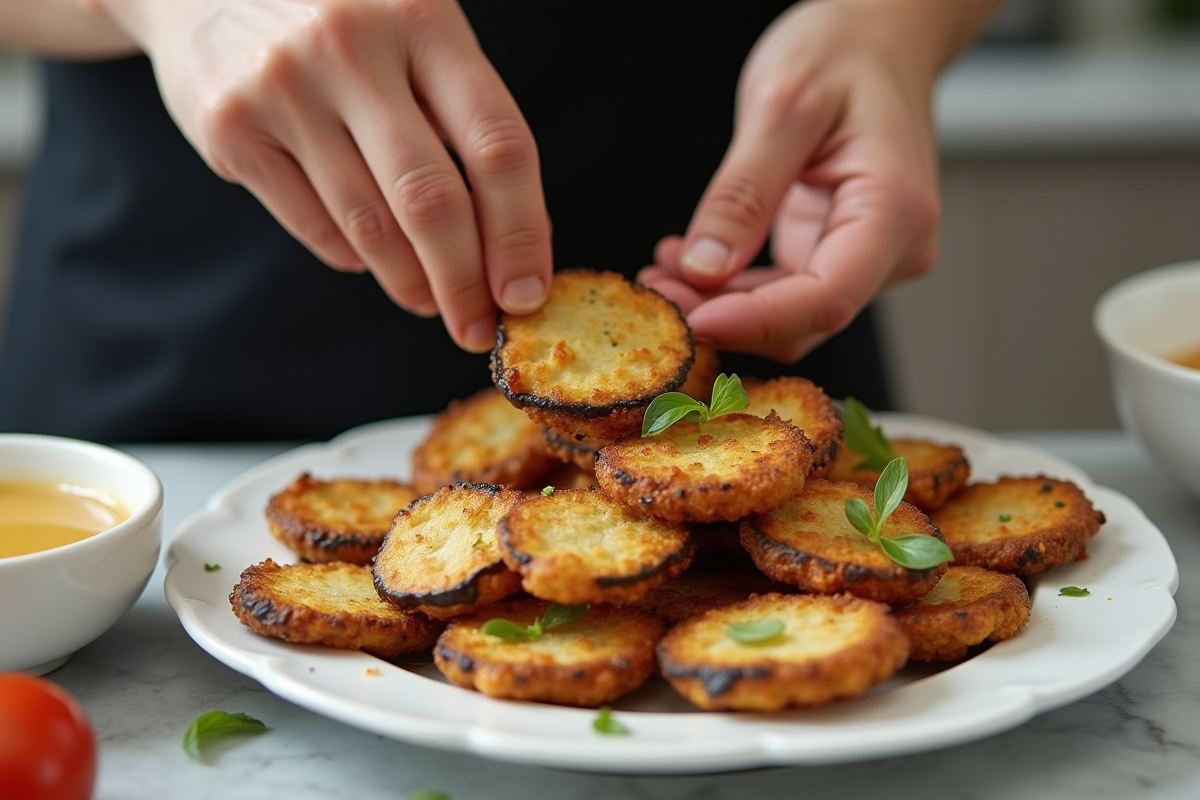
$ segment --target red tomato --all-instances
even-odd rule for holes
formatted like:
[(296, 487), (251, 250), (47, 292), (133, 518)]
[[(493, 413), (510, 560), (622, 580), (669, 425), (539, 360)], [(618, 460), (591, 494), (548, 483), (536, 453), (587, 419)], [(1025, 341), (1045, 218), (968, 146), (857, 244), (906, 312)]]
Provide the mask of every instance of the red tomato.
[(0, 673), (0, 796), (7, 800), (87, 800), (92, 796), (96, 767), (95, 741), (89, 722), (81, 706), (63, 689), (51, 681), (21, 673)]

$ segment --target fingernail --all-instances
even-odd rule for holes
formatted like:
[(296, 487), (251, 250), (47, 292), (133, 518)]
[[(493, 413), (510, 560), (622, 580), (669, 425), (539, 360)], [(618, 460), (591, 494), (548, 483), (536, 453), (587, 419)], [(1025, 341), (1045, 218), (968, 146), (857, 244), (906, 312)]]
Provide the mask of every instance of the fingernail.
[(506, 310), (515, 313), (527, 313), (536, 310), (545, 302), (546, 290), (542, 280), (535, 275), (509, 281), (502, 290), (502, 304)]
[(465, 348), (474, 352), (483, 352), (491, 349), (495, 342), (496, 321), (489, 317), (473, 323), (466, 328), (463, 335)]
[(724, 272), (730, 258), (730, 249), (722, 243), (709, 237), (699, 239), (686, 249), (680, 258), (681, 266), (687, 271), (706, 276), (715, 276)]

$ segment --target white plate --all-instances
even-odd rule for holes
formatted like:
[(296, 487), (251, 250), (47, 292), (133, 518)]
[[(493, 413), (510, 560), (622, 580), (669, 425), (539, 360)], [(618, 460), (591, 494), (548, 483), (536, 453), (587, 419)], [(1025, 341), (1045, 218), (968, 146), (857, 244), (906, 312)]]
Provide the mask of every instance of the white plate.
[[(297, 705), (356, 727), (407, 742), (540, 766), (623, 773), (700, 773), (770, 766), (858, 761), (953, 745), (1016, 727), (1038, 713), (1085, 697), (1125, 675), (1166, 633), (1174, 622), (1178, 568), (1163, 535), (1126, 496), (1092, 483), (1078, 468), (1042, 451), (948, 423), (905, 415), (878, 415), (889, 435), (912, 435), (956, 443), (967, 451), (976, 480), (1005, 474), (1044, 474), (1076, 481), (1109, 520), (1088, 548), (1089, 557), (1030, 580), (1034, 614), (1021, 634), (943, 671), (912, 667), (866, 695), (819, 709), (770, 714), (703, 713), (692, 710), (657, 678), (615, 705), (631, 736), (601, 737), (592, 730), (593, 711), (492, 699), (445, 683), (430, 664), (392, 664), (361, 653), (279, 642), (249, 632), (233, 615), (227, 598), (241, 568), (270, 557), (281, 563), (296, 559), (267, 533), (262, 512), (269, 497), (306, 469), (317, 476), (408, 476), (409, 452), (427, 431), (427, 418), (381, 422), (351, 431), (327, 443), (301, 447), (254, 468), (215, 494), (206, 508), (181, 523), (169, 549), (165, 594), (191, 637), (213, 656)], [(1071, 584), (1090, 589), (1086, 598), (1058, 597), (1058, 589)], [(206, 573), (204, 563), (219, 563), (226, 569)]]

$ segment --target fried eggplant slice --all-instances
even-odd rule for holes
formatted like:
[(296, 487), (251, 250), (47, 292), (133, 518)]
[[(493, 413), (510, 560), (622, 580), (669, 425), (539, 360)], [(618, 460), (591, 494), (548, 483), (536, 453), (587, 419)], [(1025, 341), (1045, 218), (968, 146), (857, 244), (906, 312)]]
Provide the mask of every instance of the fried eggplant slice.
[(541, 436), (541, 428), (510, 403), (492, 386), (464, 400), (454, 402), (441, 414), (436, 417), (426, 438), (414, 451), (412, 457), (413, 485), (422, 495), (431, 493), (440, 487), (461, 481), (505, 485), (520, 489), (534, 486), (559, 464), (558, 460), (547, 448)]
[[(777, 711), (789, 707), (812, 707), (861, 694), (872, 686), (888, 679), (906, 663), (910, 642), (884, 604), (844, 595), (768, 594), (709, 611), (681, 622), (666, 634), (656, 649), (662, 674), (672, 687), (694, 705), (707, 710)], [(783, 626), (779, 634), (758, 642), (743, 643), (730, 636), (731, 627), (774, 620)]]
[(912, 647), (910, 659), (916, 661), (958, 660), (964, 657), (971, 648), (986, 641), (997, 642), (1015, 636), (1028, 621), (1030, 614), (1030, 600), (1027, 588), (1019, 577), (972, 566), (952, 566), (929, 593), (913, 604), (894, 611), (894, 615), (909, 637)]
[(1071, 482), (1042, 476), (1004, 476), (993, 482), (982, 482), (968, 485), (931, 516), (955, 555), (955, 564), (980, 566), (997, 571), (1030, 575), (1076, 560), (1105, 521), (1104, 514), (1095, 508), (1078, 486)]
[(590, 472), (594, 472), (594, 464), (600, 449), (608, 444), (608, 440), (597, 439), (580, 434), (574, 435), (565, 435), (551, 428), (542, 426), (541, 430), (546, 448), (560, 460), (574, 465)]
[(620, 502), (665, 520), (702, 522), (731, 521), (778, 506), (801, 489), (812, 466), (812, 448), (801, 430), (772, 414), (765, 418), (736, 413), (721, 416), (704, 424), (680, 422), (652, 437), (636, 435), (620, 438), (601, 450), (596, 463), (597, 482), (609, 495)]
[[(928, 513), (936, 510), (965, 485), (970, 476), (970, 464), (963, 450), (955, 445), (915, 439), (893, 438), (891, 444), (896, 455), (905, 459), (908, 469), (909, 481), (904, 500)], [(854, 468), (864, 457), (843, 447), (828, 474), (829, 480), (855, 482), (873, 489), (881, 473), (880, 470)]]
[(305, 472), (283, 490), (270, 498), (265, 512), (270, 532), (304, 560), (317, 563), (340, 562), (368, 565), (379, 549), (395, 515), (420, 495), (412, 486), (393, 480), (369, 480), (350, 478), (322, 480)]
[(420, 613), (400, 610), (380, 599), (373, 586), (370, 568), (364, 565), (341, 563), (280, 565), (269, 559), (244, 570), (229, 597), (234, 613), (242, 623), (258, 634), (294, 643), (321, 644), (338, 648), (360, 650), (385, 659), (432, 647), (444, 625)]
[(397, 515), (374, 562), (373, 571), (376, 590), (383, 599), (402, 609), (419, 611), (435, 618), (444, 619), (470, 612), (513, 594), (520, 589), (520, 576), (509, 570), (502, 560), (496, 534), (498, 521), (525, 499), (519, 490), (491, 485), (460, 482), (415, 501)]
[[(801, 493), (771, 512), (752, 515), (741, 522), (741, 541), (759, 568), (770, 577), (809, 592), (832, 594), (845, 592), (871, 600), (898, 605), (914, 602), (932, 589), (947, 568), (946, 564), (919, 570), (908, 569), (895, 563), (876, 545), (851, 525), (845, 511), (846, 501), (857, 496), (873, 508), (873, 493), (858, 484), (817, 479), (808, 482)], [(884, 523), (882, 533), (886, 538), (914, 534), (943, 537), (924, 512), (902, 501)]]
[(656, 616), (669, 627), (703, 612), (749, 599), (751, 595), (773, 593), (796, 593), (794, 588), (772, 580), (749, 564), (750, 569), (691, 568), (652, 590), (632, 605)]
[(644, 410), (657, 395), (680, 388), (693, 365), (694, 349), (690, 331), (678, 307), (653, 290), (630, 282), (616, 273), (573, 270), (556, 274), (546, 302), (539, 310), (527, 315), (502, 314), (491, 359), (493, 381), (508, 400), (535, 421), (568, 436), (582, 435), (608, 441), (640, 429)]
[(660, 622), (652, 616), (627, 606), (598, 605), (568, 624), (548, 629), (535, 640), (509, 641), (483, 632), (482, 627), (491, 619), (506, 619), (524, 628), (546, 613), (549, 603), (537, 599), (508, 600), (451, 622), (433, 649), (435, 665), (453, 683), (493, 697), (585, 707), (600, 706), (638, 688), (655, 671), (654, 647), (664, 631)]
[(825, 477), (842, 447), (843, 427), (840, 410), (823, 390), (805, 378), (784, 376), (766, 381), (747, 379), (742, 381), (750, 402), (744, 413), (765, 417), (773, 410), (782, 419), (802, 429), (813, 448), (813, 465), (810, 477)]
[(520, 573), (524, 590), (535, 597), (564, 604), (632, 602), (686, 568), (694, 555), (690, 535), (684, 526), (656, 519), (609, 499), (599, 488), (591, 487), (535, 496), (513, 509), (499, 521), (499, 535), (504, 559), (510, 568)]

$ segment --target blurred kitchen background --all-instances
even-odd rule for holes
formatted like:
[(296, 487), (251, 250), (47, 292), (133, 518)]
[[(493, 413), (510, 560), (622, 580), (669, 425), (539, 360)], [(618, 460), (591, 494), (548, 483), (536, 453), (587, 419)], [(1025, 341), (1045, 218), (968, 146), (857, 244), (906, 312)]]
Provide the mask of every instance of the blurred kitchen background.
[[(886, 340), (898, 405), (903, 409), (993, 430), (1117, 427), (1104, 356), (1091, 327), (1091, 307), (1104, 289), (1121, 278), (1158, 264), (1200, 258), (1200, 0), (1009, 0), (979, 42), (946, 73), (938, 89), (936, 110), (941, 149), (943, 202), (942, 255), (933, 274), (892, 291), (882, 301)], [(0, 52), (0, 309), (5, 308), (14, 219), (19, 210), (23, 169), (38, 139), (39, 107), (35, 76), (18, 55)]]

